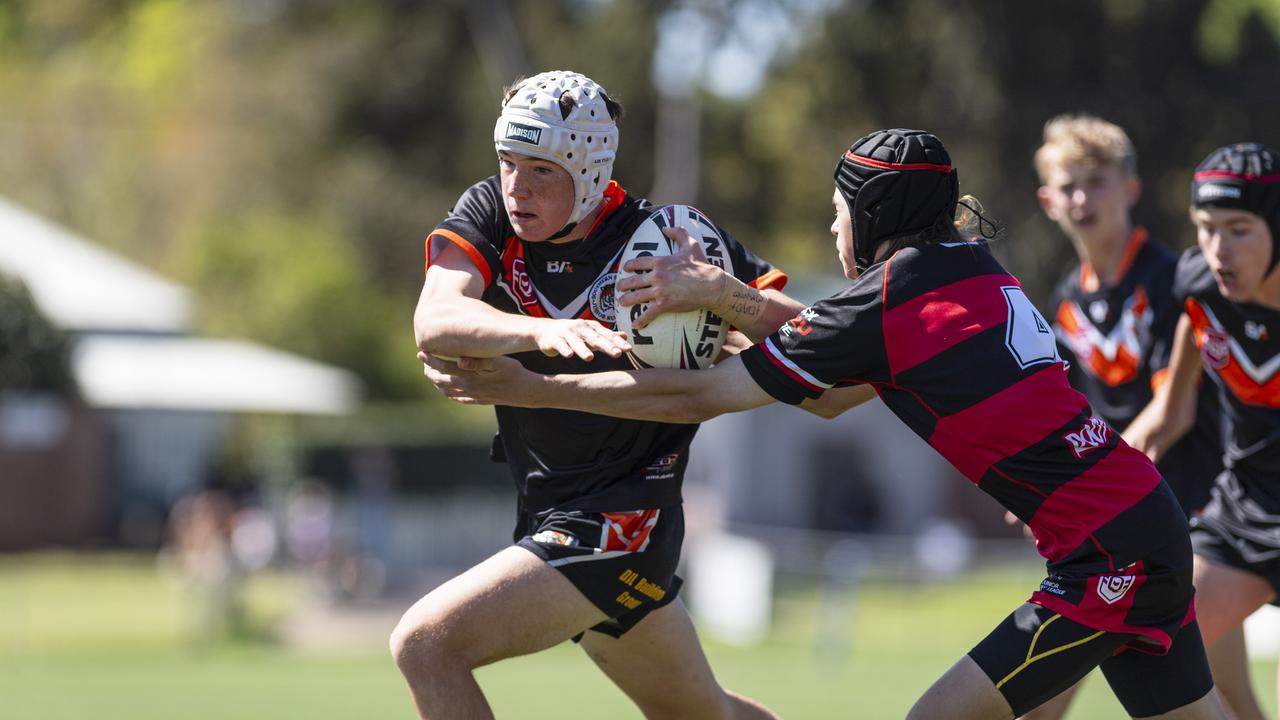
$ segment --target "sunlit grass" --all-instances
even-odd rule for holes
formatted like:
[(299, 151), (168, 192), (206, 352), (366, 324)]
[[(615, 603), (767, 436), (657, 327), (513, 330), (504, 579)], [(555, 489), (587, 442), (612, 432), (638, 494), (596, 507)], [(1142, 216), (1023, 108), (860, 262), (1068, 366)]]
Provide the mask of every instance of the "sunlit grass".
[[(311, 589), (290, 575), (263, 575), (252, 580), (246, 594), (247, 628), (238, 639), (199, 642), (184, 588), (150, 558), (106, 555), (35, 555), (0, 559), (0, 718), (49, 720), (93, 717), (107, 720), (269, 718), (412, 718), (409, 702), (380, 635), (342, 652), (302, 653), (273, 641), (270, 627)], [(716, 675), (727, 686), (766, 702), (785, 718), (901, 718), (916, 696), (1027, 594), (1037, 578), (1034, 566), (972, 573), (950, 582), (907, 584), (870, 578), (855, 591), (824, 596), (809, 586), (783, 590), (774, 609), (775, 627), (763, 644), (747, 649), (706, 641)], [(538, 655), (500, 663), (477, 673), (499, 718), (634, 718), (639, 716), (575, 646), (567, 643)], [(1124, 716), (1099, 677), (1088, 683), (1070, 717), (1095, 719)], [(1255, 663), (1253, 667), (1264, 707), (1274, 707), (1274, 663)]]

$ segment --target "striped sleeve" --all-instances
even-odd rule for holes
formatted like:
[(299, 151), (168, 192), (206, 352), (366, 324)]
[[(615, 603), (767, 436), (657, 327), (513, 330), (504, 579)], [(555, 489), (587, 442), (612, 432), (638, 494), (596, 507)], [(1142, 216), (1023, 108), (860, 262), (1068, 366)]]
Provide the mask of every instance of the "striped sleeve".
[(882, 333), (880, 272), (872, 277), (863, 277), (841, 293), (808, 307), (767, 339), (742, 353), (743, 362), (756, 383), (767, 393), (780, 402), (797, 404), (808, 398), (816, 398), (833, 386), (882, 381), (885, 377), (885, 354)]

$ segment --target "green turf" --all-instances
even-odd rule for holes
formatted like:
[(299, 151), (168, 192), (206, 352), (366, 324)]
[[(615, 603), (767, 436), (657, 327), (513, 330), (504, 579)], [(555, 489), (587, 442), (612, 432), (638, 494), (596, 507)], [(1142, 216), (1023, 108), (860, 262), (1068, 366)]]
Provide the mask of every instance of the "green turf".
[[(182, 589), (149, 559), (112, 556), (37, 555), (0, 558), (0, 718), (20, 720), (148, 719), (409, 718), (413, 713), (381, 638), (371, 638), (366, 650), (300, 654), (261, 637), (307, 587), (291, 578), (275, 576), (255, 580), (249, 593), (249, 636), (196, 647), (182, 638), (188, 616)], [(854, 595), (822, 596), (807, 587), (783, 590), (775, 610), (775, 630), (762, 645), (747, 649), (707, 642), (713, 666), (724, 685), (764, 701), (786, 718), (890, 718), (903, 716), (917, 694), (1026, 595), (1036, 577), (1033, 566), (1013, 571), (971, 573), (954, 582), (916, 585), (870, 580)], [(634, 718), (639, 716), (575, 646), (565, 644), (544, 653), (483, 669), (478, 675), (499, 718)], [(1069, 717), (1097, 720), (1124, 716), (1100, 679), (1090, 680)], [(1274, 709), (1274, 663), (1254, 663), (1256, 685), (1266, 707)]]

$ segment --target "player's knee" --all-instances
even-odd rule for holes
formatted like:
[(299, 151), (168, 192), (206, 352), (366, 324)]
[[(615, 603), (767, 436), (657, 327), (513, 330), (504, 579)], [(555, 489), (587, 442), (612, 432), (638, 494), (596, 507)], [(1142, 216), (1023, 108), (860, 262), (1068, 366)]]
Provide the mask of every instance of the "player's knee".
[(428, 673), (445, 664), (462, 661), (450, 648), (449, 635), (443, 622), (434, 618), (424, 618), (420, 615), (407, 613), (392, 632), (389, 641), (391, 654), (397, 665), (405, 676), (416, 674)]

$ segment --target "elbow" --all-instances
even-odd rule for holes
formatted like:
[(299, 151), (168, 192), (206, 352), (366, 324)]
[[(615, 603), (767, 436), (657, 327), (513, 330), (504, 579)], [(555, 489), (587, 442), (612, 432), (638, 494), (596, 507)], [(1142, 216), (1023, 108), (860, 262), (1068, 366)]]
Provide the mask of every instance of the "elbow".
[(415, 314), (413, 323), (415, 339), (418, 347), (425, 352), (431, 353), (440, 349), (440, 343), (446, 335), (446, 325), (443, 321), (443, 313), (437, 312), (431, 312), (420, 308)]

